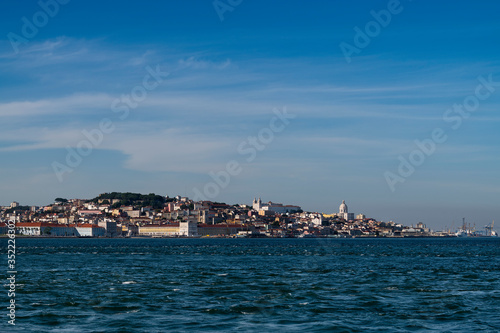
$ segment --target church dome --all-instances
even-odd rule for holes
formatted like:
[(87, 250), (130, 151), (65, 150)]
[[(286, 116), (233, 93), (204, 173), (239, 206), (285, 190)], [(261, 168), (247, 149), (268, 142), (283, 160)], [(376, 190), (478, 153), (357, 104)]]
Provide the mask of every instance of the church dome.
[(339, 213), (341, 214), (348, 213), (348, 208), (346, 204), (345, 205), (345, 200), (343, 200), (342, 203), (339, 208)]

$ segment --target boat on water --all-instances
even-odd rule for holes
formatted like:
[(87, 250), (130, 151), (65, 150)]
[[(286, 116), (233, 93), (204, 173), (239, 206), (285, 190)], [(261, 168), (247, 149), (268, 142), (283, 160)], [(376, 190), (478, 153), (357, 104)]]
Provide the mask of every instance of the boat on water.
[(456, 234), (457, 237), (468, 237), (472, 235), (466, 230), (461, 229), (457, 231)]
[(486, 226), (485, 227), (485, 231), (476, 231), (475, 228), (467, 228), (466, 223), (465, 225), (465, 220), (464, 218), (464, 223), (462, 228), (458, 230), (455, 234), (458, 237), (498, 237), (498, 233), (494, 230), (493, 231), (494, 221), (490, 224)]
[(498, 237), (498, 233), (497, 232), (493, 230), (494, 222), (494, 221), (490, 224), (486, 226), (485, 227), (485, 231), (477, 231), (475, 227), (475, 223), (471, 229), (470, 222), (468, 226), (467, 225), (464, 217), (462, 226), (455, 234), (455, 236), (460, 237)]

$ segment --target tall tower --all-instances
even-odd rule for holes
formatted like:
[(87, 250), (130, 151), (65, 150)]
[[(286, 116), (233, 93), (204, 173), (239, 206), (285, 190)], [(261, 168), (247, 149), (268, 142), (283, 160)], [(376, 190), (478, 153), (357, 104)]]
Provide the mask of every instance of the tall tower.
[(253, 209), (257, 211), (261, 210), (262, 206), (262, 202), (260, 196), (257, 202), (254, 197), (253, 206), (252, 204)]
[(348, 208), (346, 204), (345, 205), (345, 200), (343, 200), (342, 203), (339, 208), (339, 214), (344, 215), (342, 214), (347, 214), (348, 212)]

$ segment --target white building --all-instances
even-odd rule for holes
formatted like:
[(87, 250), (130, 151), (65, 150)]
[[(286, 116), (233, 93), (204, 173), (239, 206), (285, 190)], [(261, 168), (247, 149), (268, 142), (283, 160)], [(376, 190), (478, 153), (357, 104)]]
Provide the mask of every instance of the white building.
[(132, 218), (136, 218), (141, 216), (140, 215), (141, 211), (139, 210), (128, 210), (130, 211), (126, 211), (127, 215)]
[(290, 213), (299, 211), (302, 208), (299, 206), (289, 205), (285, 205), (278, 203), (274, 203), (270, 201), (266, 204), (262, 204), (261, 197), (257, 200), (254, 198), (252, 206), (253, 209), (257, 211), (271, 211), (280, 214)]
[(197, 225), (198, 225), (196, 221), (181, 221), (179, 227), (179, 235), (184, 236), (190, 237), (194, 237), (198, 236), (198, 229)]
[(254, 198), (252, 206), (253, 209), (257, 211), (261, 210), (262, 204), (261, 198), (260, 197), (257, 201), (256, 198)]
[(342, 218), (347, 221), (352, 220), (354, 220), (354, 213), (349, 213), (348, 211), (348, 207), (345, 202), (345, 200), (343, 200), (342, 203), (339, 208), (339, 213), (336, 215), (341, 218)]
[(41, 222), (25, 222), (16, 224), (17, 233), (22, 235), (37, 236), (75, 236), (76, 234), (75, 228), (73, 226), (69, 226), (65, 224), (61, 224)]
[(41, 231), (42, 223), (20, 223), (16, 225), (17, 233), (22, 235), (37, 236), (41, 235)]
[(80, 224), (75, 227), (78, 236), (85, 237), (104, 237), (106, 234), (106, 229), (103, 228), (93, 224)]
[(321, 226), (322, 224), (323, 218), (322, 214), (317, 213), (314, 213), (310, 214), (311, 221), (313, 225), (317, 226)]

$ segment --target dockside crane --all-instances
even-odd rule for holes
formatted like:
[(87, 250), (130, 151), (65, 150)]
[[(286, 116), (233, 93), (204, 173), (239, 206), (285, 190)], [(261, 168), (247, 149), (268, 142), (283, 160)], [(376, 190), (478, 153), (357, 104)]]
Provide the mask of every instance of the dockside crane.
[(485, 227), (486, 231), (486, 235), (488, 236), (492, 236), (493, 235), (494, 219), (491, 224), (486, 226)]

